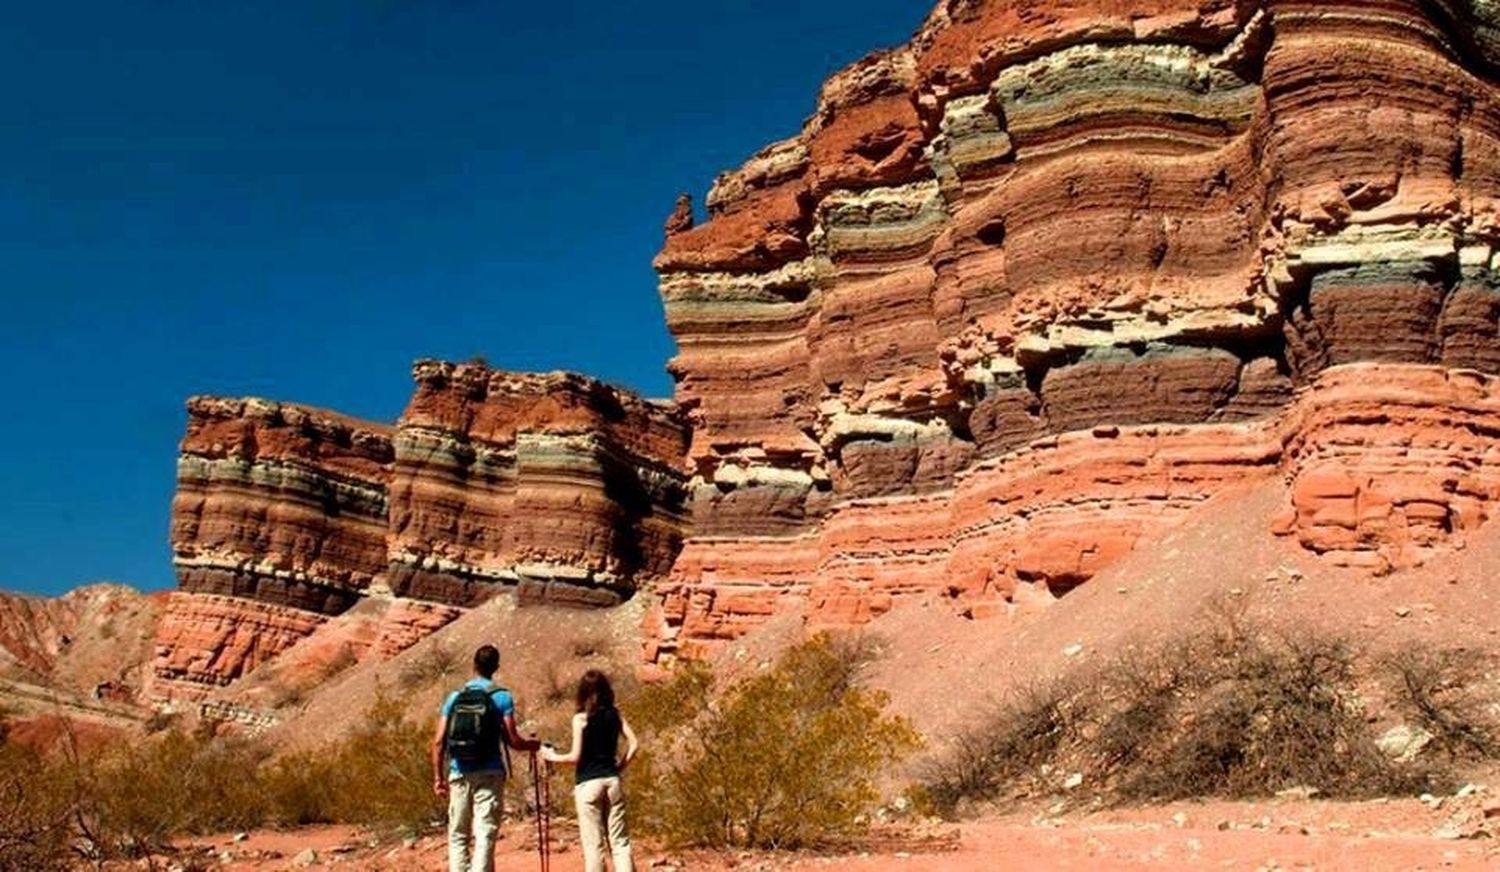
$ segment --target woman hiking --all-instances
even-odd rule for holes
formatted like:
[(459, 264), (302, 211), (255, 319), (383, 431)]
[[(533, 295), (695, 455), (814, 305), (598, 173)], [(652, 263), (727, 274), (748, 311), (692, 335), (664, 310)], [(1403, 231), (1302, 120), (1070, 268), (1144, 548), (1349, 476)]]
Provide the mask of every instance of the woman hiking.
[[(586, 872), (603, 872), (606, 834), (615, 872), (633, 872), (631, 848), (626, 826), (624, 802), (620, 776), (637, 753), (639, 744), (631, 728), (615, 707), (613, 691), (606, 674), (592, 668), (581, 677), (577, 692), (577, 711), (572, 722), (572, 745), (565, 755), (545, 745), (539, 754), (548, 762), (576, 765), (575, 803)], [(619, 741), (622, 735), (626, 743), (623, 757), (619, 752)]]

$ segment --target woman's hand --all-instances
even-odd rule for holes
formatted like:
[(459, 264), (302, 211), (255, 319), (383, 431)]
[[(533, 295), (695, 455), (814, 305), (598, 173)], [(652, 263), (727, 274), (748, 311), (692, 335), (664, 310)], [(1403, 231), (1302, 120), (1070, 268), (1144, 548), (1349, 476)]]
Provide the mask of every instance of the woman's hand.
[(449, 792), (449, 787), (446, 779), (439, 777), (434, 780), (433, 787), (435, 795), (442, 797), (446, 797)]

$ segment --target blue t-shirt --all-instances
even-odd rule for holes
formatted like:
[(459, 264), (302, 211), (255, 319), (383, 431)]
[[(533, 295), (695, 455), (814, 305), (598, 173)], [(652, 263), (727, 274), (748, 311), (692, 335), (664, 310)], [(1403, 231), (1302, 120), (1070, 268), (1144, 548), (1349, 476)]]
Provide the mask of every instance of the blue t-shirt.
[[(494, 687), (490, 680), (475, 677), (465, 684), (463, 689), (475, 688), (486, 689), (492, 688), (491, 695), (502, 719), (514, 717), (514, 702), (510, 692), (502, 688)], [(504, 771), (506, 767), (502, 750), (497, 748), (494, 755), (479, 761), (460, 764), (460, 761), (450, 758), (449, 769), (451, 774), (462, 774), (485, 771)], [(454, 691), (448, 695), (441, 708), (441, 716), (445, 723), (460, 691)]]

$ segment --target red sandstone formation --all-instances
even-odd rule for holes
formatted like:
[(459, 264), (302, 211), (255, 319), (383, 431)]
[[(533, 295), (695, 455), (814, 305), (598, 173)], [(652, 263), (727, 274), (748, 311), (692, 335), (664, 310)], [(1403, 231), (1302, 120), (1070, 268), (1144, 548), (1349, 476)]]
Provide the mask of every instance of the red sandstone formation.
[(1148, 0), (944, 1), (907, 46), (870, 56), (830, 79), (803, 130), (717, 178), (707, 200), (709, 221), (670, 235), (657, 262), (669, 324), (678, 341), (677, 399), (691, 419), (692, 532), (650, 619), (650, 659), (698, 654), (788, 608), (807, 608), (819, 624), (863, 622), (903, 597), (945, 597), (975, 616), (1001, 609), (1023, 588), (1064, 594), (1153, 530), (1236, 482), (1284, 474), (1292, 492), (1279, 530), (1339, 562), (1379, 569), (1416, 562), (1485, 520), (1497, 491), (1491, 447), (1500, 419), (1487, 373), (1500, 370), (1500, 286), (1493, 274), (1500, 198), (1500, 17), (1491, 4), (1458, 0)]
[(681, 460), (687, 438), (673, 411), (580, 376), (502, 374), (479, 364), (457, 365), (425, 361), (415, 364), (416, 394), (395, 428), (322, 411), (259, 400), (192, 399), (179, 467), (171, 533), (180, 588), (169, 600), (157, 634), (153, 692), (159, 696), (200, 696), (257, 669), (330, 626), (330, 620), (371, 596), (388, 602), (355, 653), (391, 656), (500, 590), (516, 589), (523, 600), (590, 606), (617, 603), (646, 581), (666, 575), (681, 541)]
[[(175, 693), (223, 684), (279, 656), (313, 664), (342, 644), (387, 655), (502, 588), (528, 599), (604, 606), (654, 583), (647, 658), (696, 656), (786, 610), (805, 610), (819, 626), (858, 625), (905, 599), (943, 599), (974, 618), (1007, 610), (1018, 596), (1059, 597), (1228, 487), (1281, 476), (1289, 493), (1275, 529), (1334, 562), (1377, 572), (1421, 562), (1486, 522), (1500, 490), (1491, 443), (1499, 432), (1500, 287), (1493, 270), (1500, 230), (1500, 12), (1480, 0), (945, 0), (906, 46), (871, 55), (829, 79), (804, 129), (715, 180), (702, 224), (679, 198), (656, 263), (676, 356), (677, 410), (638, 400), (579, 376), (515, 376), (472, 365), (418, 363), (416, 395), (395, 429), (260, 401), (194, 400), (172, 524), (182, 586), (163, 624), (156, 675)], [(350, 611), (374, 596), (387, 605), (376, 614)]]
[(399, 425), (390, 494), (389, 583), (396, 594), (466, 606), (486, 598), (497, 584), (516, 585), (523, 600), (598, 605), (617, 604), (643, 580), (666, 576), (680, 544), (682, 485), (679, 468), (686, 443), (685, 431), (670, 408), (644, 401), (591, 379), (563, 374), (532, 376), (499, 372), (480, 366), (425, 362), (416, 365), (417, 390)]

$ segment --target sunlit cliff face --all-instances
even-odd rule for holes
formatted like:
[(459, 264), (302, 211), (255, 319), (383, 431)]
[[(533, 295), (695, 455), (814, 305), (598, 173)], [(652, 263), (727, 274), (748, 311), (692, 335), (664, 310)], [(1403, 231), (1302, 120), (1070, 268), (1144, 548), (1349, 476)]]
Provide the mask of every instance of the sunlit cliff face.
[(1059, 596), (1231, 484), (1281, 476), (1289, 489), (1278, 531), (1339, 563), (1380, 571), (1421, 561), (1487, 520), (1494, 497), (1495, 372), (1500, 369), (1500, 289), (1493, 273), (1500, 178), (1500, 11), (1493, 2), (1149, 2), (944, 2), (907, 46), (870, 56), (830, 79), (801, 134), (770, 146), (713, 183), (704, 224), (675, 227), (656, 263), (670, 327), (677, 339), (677, 399), (691, 422), (692, 532), (653, 615), (651, 657), (698, 654), (786, 609), (808, 609), (817, 624), (858, 624), (906, 597), (943, 598), (974, 616), (1001, 611), (1022, 587)]

